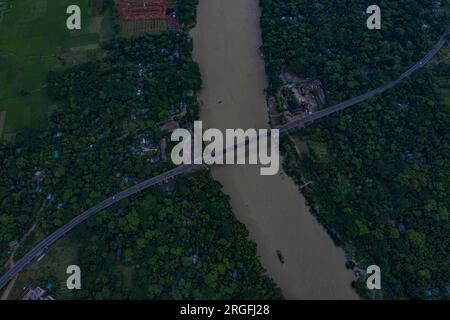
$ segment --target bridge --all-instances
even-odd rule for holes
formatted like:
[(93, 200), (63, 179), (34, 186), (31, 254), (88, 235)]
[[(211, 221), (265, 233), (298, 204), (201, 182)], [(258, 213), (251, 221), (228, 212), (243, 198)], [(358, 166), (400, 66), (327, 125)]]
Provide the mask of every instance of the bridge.
[[(26, 254), (0, 278), (0, 289), (4, 287), (12, 278), (34, 259), (40, 256), (47, 248), (76, 227), (95, 214), (114, 205), (120, 201), (137, 193), (175, 177), (191, 171), (200, 166), (187, 163), (171, 170), (137, 184), (103, 201), (79, 215), (65, 225), (55, 231)], [(381, 94), (396, 86), (415, 72), (425, 66), (442, 48), (445, 44), (450, 33), (450, 25), (429, 52), (419, 61), (396, 79), (382, 86), (372, 90), (366, 93), (340, 103), (284, 125), (278, 127), (280, 134), (309, 125), (321, 119), (360, 103), (370, 98)], [(239, 148), (245, 146), (247, 143), (238, 146)]]

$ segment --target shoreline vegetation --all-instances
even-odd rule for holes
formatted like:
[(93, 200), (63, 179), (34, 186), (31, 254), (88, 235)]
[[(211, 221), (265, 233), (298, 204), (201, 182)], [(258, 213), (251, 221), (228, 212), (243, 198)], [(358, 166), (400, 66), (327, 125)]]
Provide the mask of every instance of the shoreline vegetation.
[[(223, 185), (223, 191), (229, 196), (234, 213), (239, 220), (245, 224), (250, 234), (250, 238), (257, 243), (257, 253), (266, 272), (282, 290), (286, 299), (358, 299), (357, 295), (350, 285), (354, 274), (345, 268), (345, 259), (343, 250), (336, 247), (324, 229), (312, 215), (292, 179), (282, 172), (274, 176), (261, 176), (259, 166), (249, 165), (217, 166), (211, 168), (212, 176)], [(198, 9), (198, 26), (190, 32), (194, 42), (194, 59), (198, 62), (204, 83), (199, 96), (201, 106), (200, 116), (205, 128), (216, 128), (223, 131), (229, 128), (269, 128), (269, 122), (264, 91), (267, 86), (267, 79), (262, 58), (259, 51), (261, 45), (260, 12), (258, 0), (201, 0)], [(285, 263), (280, 263), (278, 252), (282, 253)]]
[[(348, 260), (347, 267), (353, 269), (360, 280), (352, 283), (362, 297), (378, 299), (446, 299), (450, 288), (449, 271), (446, 265), (450, 226), (448, 220), (450, 204), (448, 200), (449, 181), (448, 168), (450, 157), (447, 137), (450, 120), (450, 106), (448, 102), (449, 68), (450, 62), (448, 54), (384, 96), (375, 98), (313, 126), (291, 134), (282, 141), (285, 171), (294, 179), (311, 206), (315, 215), (326, 228), (337, 244), (345, 248)], [(276, 105), (281, 112), (299, 108), (299, 100), (290, 105), (289, 96), (279, 96), (279, 89), (283, 84), (282, 73), (289, 72), (300, 77), (318, 79), (326, 96), (326, 104), (330, 105), (365, 91), (401, 73), (427, 51), (441, 32), (446, 28), (450, 19), (448, 1), (432, 1), (413, 8), (408, 6), (408, 1), (382, 2), (384, 28), (378, 32), (369, 32), (365, 27), (365, 2), (361, 1), (348, 1), (344, 4), (325, 0), (312, 4), (307, 1), (260, 0), (262, 11), (263, 44), (262, 48), (269, 77), (268, 99), (281, 99)], [(372, 264), (380, 265), (382, 272), (382, 291), (365, 290), (365, 268)], [(289, 121), (289, 116), (280, 119)]]

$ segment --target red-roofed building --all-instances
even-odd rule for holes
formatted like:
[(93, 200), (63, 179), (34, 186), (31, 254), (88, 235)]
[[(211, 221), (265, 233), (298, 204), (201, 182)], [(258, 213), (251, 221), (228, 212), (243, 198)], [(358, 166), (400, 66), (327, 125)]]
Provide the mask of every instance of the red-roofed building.
[(160, 130), (162, 131), (166, 131), (170, 132), (174, 131), (174, 130), (179, 128), (179, 123), (176, 121), (172, 120), (160, 125)]
[(322, 87), (320, 80), (313, 80), (301, 84), (300, 89), (302, 94), (304, 95), (304, 94), (312, 91), (315, 90), (317, 91), (317, 97), (322, 105), (323, 104), (325, 103), (325, 94)]
[(174, 25), (178, 27), (178, 22), (173, 11), (173, 5), (167, 1), (162, 0), (158, 1), (149, 1), (123, 0), (119, 2), (117, 9), (119, 20), (148, 20), (155, 19), (166, 20), (170, 24)]

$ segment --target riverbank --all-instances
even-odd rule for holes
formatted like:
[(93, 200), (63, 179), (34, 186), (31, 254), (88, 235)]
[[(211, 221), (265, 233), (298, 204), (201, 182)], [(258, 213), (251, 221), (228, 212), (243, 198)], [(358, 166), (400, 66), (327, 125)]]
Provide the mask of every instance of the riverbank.
[[(222, 183), (224, 192), (230, 196), (233, 209), (238, 219), (246, 225), (252, 240), (257, 243), (257, 252), (265, 269), (283, 291), (287, 299), (354, 299), (359, 298), (350, 286), (353, 276), (352, 272), (345, 269), (345, 259), (343, 250), (335, 246), (333, 242), (324, 229), (312, 215), (297, 187), (291, 179), (282, 172), (275, 176), (260, 176), (259, 166), (223, 166), (212, 168), (212, 176)], [(197, 11), (198, 21), (197, 26), (191, 33), (194, 43), (194, 58), (199, 64), (204, 86), (199, 98), (202, 107), (200, 117), (206, 128), (269, 128), (269, 121), (264, 90), (267, 86), (264, 64), (260, 55), (261, 35), (259, 22), (260, 12), (257, 0), (201, 0)], [(278, 260), (275, 250), (282, 250), (286, 262), (283, 266)]]

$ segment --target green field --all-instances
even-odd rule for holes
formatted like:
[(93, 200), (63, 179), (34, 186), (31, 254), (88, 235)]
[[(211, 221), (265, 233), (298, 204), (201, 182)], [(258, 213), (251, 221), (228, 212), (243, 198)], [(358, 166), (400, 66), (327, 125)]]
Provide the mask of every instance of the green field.
[[(19, 277), (10, 295), (9, 299), (22, 299), (31, 283), (29, 279), (33, 279), (39, 286), (44, 287), (50, 282), (52, 286), (52, 290), (47, 293), (56, 296), (60, 299), (69, 299), (73, 297), (73, 292), (67, 289), (66, 284), (67, 277), (66, 270), (69, 265), (75, 265), (79, 264), (78, 259), (78, 254), (81, 244), (77, 239), (75, 233), (63, 238), (48, 250), (39, 262), (37, 261), (27, 267), (25, 272), (20, 273)], [(26, 273), (30, 276), (25, 276)]]
[[(107, 18), (100, 16), (92, 17), (88, 5), (88, 0), (8, 0), (7, 4), (4, 0), (0, 0), (2, 4), (0, 8), (3, 18), (0, 24), (0, 111), (6, 111), (6, 119), (3, 132), (4, 137), (26, 128), (45, 125), (50, 104), (45, 91), (45, 79), (49, 70), (67, 65), (79, 58), (81, 48), (91, 49), (101, 40), (110, 35), (110, 28)], [(80, 6), (82, 14), (82, 29), (71, 31), (66, 28), (66, 8), (72, 4), (76, 4)], [(69, 59), (72, 52), (77, 56), (73, 59)]]
[(159, 33), (167, 30), (167, 23), (165, 20), (153, 19), (151, 20), (140, 20), (122, 21), (120, 22), (121, 32), (121, 36), (127, 37), (131, 37), (138, 36), (149, 33), (152, 34)]

